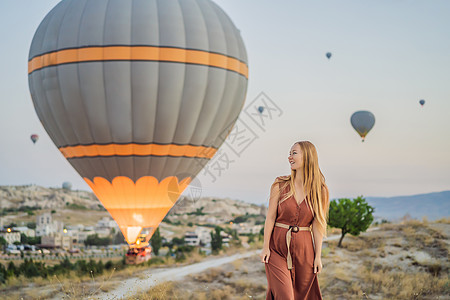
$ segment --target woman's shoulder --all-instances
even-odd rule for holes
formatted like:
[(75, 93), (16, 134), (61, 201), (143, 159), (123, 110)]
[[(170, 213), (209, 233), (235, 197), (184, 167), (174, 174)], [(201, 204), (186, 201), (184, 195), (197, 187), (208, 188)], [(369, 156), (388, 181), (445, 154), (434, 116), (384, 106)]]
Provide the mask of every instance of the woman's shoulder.
[(291, 175), (284, 175), (276, 177), (275, 182), (281, 183), (279, 182), (285, 182), (289, 180), (290, 180)]
[(276, 177), (273, 184), (272, 183), (272, 188), (278, 188), (276, 189), (280, 191), (284, 188), (286, 188), (287, 181), (288, 182), (290, 179), (291, 175), (283, 175), (285, 176), (280, 176)]

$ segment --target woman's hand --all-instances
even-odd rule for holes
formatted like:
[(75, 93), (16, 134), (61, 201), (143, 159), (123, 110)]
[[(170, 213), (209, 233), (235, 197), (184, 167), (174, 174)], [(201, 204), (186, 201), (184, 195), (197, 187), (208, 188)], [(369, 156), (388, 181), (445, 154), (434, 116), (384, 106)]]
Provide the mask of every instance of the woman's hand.
[(270, 255), (270, 251), (269, 248), (263, 248), (263, 249), (260, 254), (261, 262), (264, 263), (268, 263)]
[(314, 273), (320, 273), (323, 267), (322, 265), (321, 258), (320, 256), (319, 256), (315, 258), (314, 263), (314, 268), (313, 266)]

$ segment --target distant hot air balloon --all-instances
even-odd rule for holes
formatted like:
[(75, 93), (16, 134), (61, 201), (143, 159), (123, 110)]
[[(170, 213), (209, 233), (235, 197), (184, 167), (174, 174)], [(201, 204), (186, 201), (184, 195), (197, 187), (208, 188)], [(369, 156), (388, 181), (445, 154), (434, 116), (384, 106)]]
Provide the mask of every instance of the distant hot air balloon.
[(69, 182), (63, 182), (62, 187), (63, 189), (67, 190), (71, 190), (72, 186), (73, 185)]
[(424, 98), (423, 100), (422, 98), (419, 102), (422, 107), (424, 106), (425, 102)]
[(264, 110), (264, 107), (263, 106), (259, 106), (258, 109), (259, 113), (262, 114)]
[(373, 127), (375, 123), (375, 118), (373, 114), (371, 112), (367, 111), (358, 111), (354, 113), (353, 113), (351, 117), (351, 124), (361, 137), (362, 138), (362, 142), (364, 142), (365, 138), (368, 133)]
[(248, 77), (247, 54), (239, 31), (223, 10), (211, 0), (196, 0), (110, 1), (62, 0), (51, 10), (38, 27), (30, 47), (28, 67), (29, 86), (37, 115), (54, 143), (87, 183), (118, 224), (128, 243), (134, 244), (143, 228), (149, 229), (148, 240), (179, 196), (203, 167), (215, 154), (236, 121), (245, 100)]
[(36, 134), (32, 134), (31, 137), (30, 137), (34, 145), (38, 140), (39, 138), (40, 137)]
[(331, 52), (327, 52), (326, 55), (327, 58), (330, 59), (332, 55), (332, 53)]

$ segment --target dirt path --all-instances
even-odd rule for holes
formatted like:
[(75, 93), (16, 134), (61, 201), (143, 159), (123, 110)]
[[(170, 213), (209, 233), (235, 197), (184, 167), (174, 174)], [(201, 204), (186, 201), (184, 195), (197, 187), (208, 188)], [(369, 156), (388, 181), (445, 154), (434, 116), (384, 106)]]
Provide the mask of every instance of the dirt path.
[(143, 272), (138, 278), (131, 278), (126, 280), (115, 289), (107, 293), (97, 295), (97, 299), (121, 299), (130, 297), (138, 293), (142, 293), (152, 287), (169, 280), (174, 281), (179, 280), (188, 275), (198, 273), (206, 270), (212, 268), (232, 262), (236, 260), (253, 256), (259, 254), (260, 250), (254, 250), (249, 252), (232, 255), (227, 257), (217, 258), (211, 258), (201, 262), (181, 267), (173, 268), (166, 268), (154, 269)]
[[(231, 255), (233, 256), (218, 258), (211, 258), (201, 262), (177, 268), (166, 268), (154, 269), (143, 272), (139, 277), (131, 278), (125, 281), (115, 289), (107, 293), (97, 295), (98, 299), (121, 299), (133, 296), (138, 293), (143, 292), (163, 282), (180, 280), (187, 275), (198, 273), (206, 270), (207, 269), (217, 267), (242, 258), (246, 258), (254, 255), (258, 255), (261, 250), (255, 250), (246, 253)], [(323, 242), (335, 240), (340, 239), (340, 235), (334, 235), (326, 237)], [(369, 231), (380, 229), (376, 227), (374, 228), (370, 228)]]

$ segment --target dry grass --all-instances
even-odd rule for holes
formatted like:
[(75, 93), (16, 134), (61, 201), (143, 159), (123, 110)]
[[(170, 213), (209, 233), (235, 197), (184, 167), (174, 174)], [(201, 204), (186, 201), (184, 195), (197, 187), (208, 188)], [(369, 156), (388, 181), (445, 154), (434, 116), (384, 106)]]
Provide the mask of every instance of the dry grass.
[[(448, 275), (449, 266), (448, 257), (448, 237), (449, 228), (444, 225), (449, 224), (449, 218), (431, 222), (425, 219), (421, 221), (413, 220), (407, 220), (399, 224), (380, 224), (380, 230), (370, 232), (357, 237), (346, 235), (344, 239), (342, 248), (337, 248), (337, 241), (331, 241), (326, 244), (331, 250), (327, 255), (321, 255), (325, 268), (319, 276), (319, 282), (324, 299), (445, 299), (450, 299), (450, 281)], [(418, 262), (415, 257), (421, 258)]]
[[(167, 282), (159, 285), (143, 293), (141, 293), (136, 296), (128, 298), (129, 300), (134, 299), (150, 300), (159, 299), (189, 299), (198, 300), (215, 299), (219, 300), (234, 299), (245, 299), (254, 298), (252, 294), (265, 294), (265, 285), (261, 284), (255, 285), (244, 279), (240, 279), (236, 281), (230, 281), (230, 283), (219, 288), (214, 288), (212, 282), (216, 281), (220, 281), (224, 279), (231, 278), (232, 276), (221, 277), (220, 275), (225, 274), (224, 270), (218, 269), (212, 269), (207, 272), (206, 276), (197, 276), (191, 277), (197, 282), (195, 290), (190, 290), (186, 288), (186, 285), (180, 282)], [(214, 279), (205, 279), (208, 277), (212, 277)], [(204, 284), (206, 280), (209, 284)]]
[(183, 294), (174, 282), (165, 282), (156, 286), (145, 292), (139, 293), (138, 295), (126, 298), (129, 300), (140, 299), (144, 300), (175, 299), (186, 299)]
[(400, 271), (392, 271), (382, 266), (374, 265), (369, 269), (365, 267), (360, 268), (359, 272), (361, 279), (365, 284), (365, 291), (369, 294), (382, 294), (384, 297), (394, 299), (416, 299), (432, 295), (447, 295), (450, 291), (448, 278), (434, 276), (428, 273), (421, 272), (415, 273), (408, 273)]
[(442, 218), (440, 219), (435, 221), (435, 223), (446, 224), (450, 224), (450, 217), (446, 217), (448, 218)]
[(91, 297), (99, 292), (105, 292), (110, 290), (116, 285), (111, 280), (115, 270), (109, 272), (105, 272), (102, 276), (94, 277), (92, 273), (81, 277), (76, 275), (73, 271), (60, 276), (53, 276), (48, 279), (40, 277), (27, 278), (23, 276), (9, 278), (6, 284), (1, 286), (1, 299), (48, 299), (54, 297), (68, 299), (81, 299), (87, 297)]
[(242, 265), (243, 261), (242, 259), (237, 259), (239, 260), (236, 260), (231, 263), (233, 266), (235, 270), (240, 270), (240, 269)]

